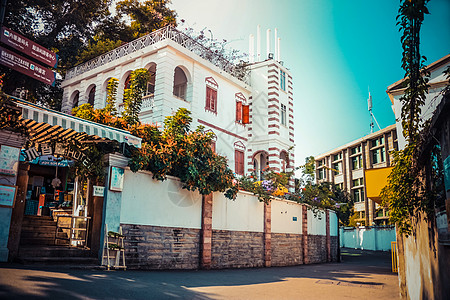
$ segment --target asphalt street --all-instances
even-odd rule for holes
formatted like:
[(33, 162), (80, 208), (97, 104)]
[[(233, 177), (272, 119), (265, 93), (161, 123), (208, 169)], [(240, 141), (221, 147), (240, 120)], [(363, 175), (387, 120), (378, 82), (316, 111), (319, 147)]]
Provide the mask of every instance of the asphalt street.
[(342, 263), (335, 263), (265, 268), (245, 269), (175, 271), (108, 271), (78, 266), (55, 266), (25, 265), (5, 263), (0, 263), (0, 299), (7, 299), (372, 299), (399, 299), (399, 292), (397, 274), (391, 272), (390, 253), (351, 250), (342, 250)]

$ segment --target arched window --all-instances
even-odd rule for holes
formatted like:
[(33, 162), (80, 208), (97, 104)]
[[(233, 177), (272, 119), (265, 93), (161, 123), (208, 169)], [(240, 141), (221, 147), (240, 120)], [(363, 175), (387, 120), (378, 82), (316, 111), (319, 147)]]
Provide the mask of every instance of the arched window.
[(289, 163), (288, 154), (284, 151), (283, 150), (280, 154), (281, 171), (284, 172), (286, 172), (287, 168), (289, 168)]
[(218, 85), (216, 81), (212, 77), (208, 77), (205, 79), (206, 85), (206, 99), (205, 110), (211, 111), (212, 112), (217, 113), (217, 95)]
[(78, 106), (79, 104), (79, 91), (74, 92), (76, 93), (73, 97), (72, 104), (72, 108), (74, 108)]
[(94, 85), (90, 90), (88, 96), (88, 103), (92, 105), (93, 106), (94, 106), (95, 98), (96, 86)]
[(144, 97), (150, 97), (154, 95), (155, 91), (155, 86), (156, 68), (156, 64), (152, 63), (148, 69), (150, 75), (150, 79), (148, 83), (147, 84), (147, 88), (145, 92)]
[(180, 98), (184, 100), (186, 100), (187, 80), (187, 78), (184, 72), (180, 67), (176, 67), (175, 69), (174, 78), (173, 91), (173, 95)]
[(128, 75), (125, 81), (124, 86), (124, 90), (126, 89), (130, 89), (131, 83), (131, 75), (132, 74)]

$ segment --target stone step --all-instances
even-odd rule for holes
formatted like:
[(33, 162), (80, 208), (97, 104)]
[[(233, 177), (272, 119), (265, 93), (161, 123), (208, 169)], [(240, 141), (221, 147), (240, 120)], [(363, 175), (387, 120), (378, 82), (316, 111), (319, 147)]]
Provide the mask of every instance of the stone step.
[(22, 231), (21, 235), (21, 239), (32, 238), (55, 238), (55, 231)]
[(19, 250), (19, 257), (91, 257), (92, 255), (90, 250), (73, 247), (63, 246), (31, 246), (25, 247), (27, 246), (22, 246)]
[(21, 231), (22, 232), (38, 232), (36, 231), (43, 232), (55, 232), (56, 230), (56, 225), (44, 226), (37, 226), (23, 225)]
[(20, 245), (53, 245), (55, 244), (55, 240), (54, 236), (50, 238), (37, 238), (39, 237), (29, 238), (21, 237), (20, 241)]

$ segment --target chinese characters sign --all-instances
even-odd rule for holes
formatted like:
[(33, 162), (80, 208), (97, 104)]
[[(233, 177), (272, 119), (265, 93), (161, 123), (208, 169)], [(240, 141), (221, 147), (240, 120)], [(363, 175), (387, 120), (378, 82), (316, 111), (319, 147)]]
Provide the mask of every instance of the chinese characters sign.
[(17, 187), (15, 186), (4, 185), (0, 185), (0, 206), (7, 207), (14, 207), (14, 202), (17, 189)]
[(54, 72), (32, 61), (6, 49), (0, 46), (0, 63), (12, 69), (45, 83), (54, 86), (56, 77)]
[(43, 159), (42, 158), (46, 156), (51, 156), (55, 155), (64, 157), (75, 160), (81, 161), (86, 166), (89, 162), (88, 157), (83, 153), (81, 151), (73, 150), (61, 143), (56, 143), (53, 149), (51, 144), (46, 143), (42, 143), (28, 148), (29, 149), (24, 150), (24, 154), (26, 155), (26, 160), (32, 162), (38, 158), (39, 158), (39, 165), (60, 166), (66, 166), (68, 165), (59, 162)]
[(113, 166), (112, 165), (110, 172), (110, 185), (109, 189), (112, 191), (122, 191), (123, 189), (124, 175), (124, 170), (125, 169)]
[(38, 60), (43, 63), (51, 67), (57, 67), (57, 61), (58, 57), (57, 54), (43, 47), (19, 34), (5, 27), (2, 27), (0, 37), (0, 41), (5, 44), (20, 51), (26, 55)]
[(20, 152), (19, 148), (12, 147), (4, 145), (0, 145), (0, 174), (8, 175), (13, 176), (17, 175), (18, 164)]

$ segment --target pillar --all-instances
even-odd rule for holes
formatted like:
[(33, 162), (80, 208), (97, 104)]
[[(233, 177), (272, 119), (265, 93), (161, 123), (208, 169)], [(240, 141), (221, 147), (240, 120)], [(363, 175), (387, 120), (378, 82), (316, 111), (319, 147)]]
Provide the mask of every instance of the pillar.
[(308, 264), (310, 260), (309, 261), (308, 244), (308, 221), (307, 206), (303, 204), (302, 207), (302, 244), (303, 262), (304, 264)]
[(264, 204), (264, 266), (267, 267), (271, 267), (271, 202)]
[(205, 269), (211, 269), (212, 251), (212, 210), (213, 194), (211, 194), (202, 196), (202, 217), (201, 224), (200, 247), (200, 268)]
[(327, 262), (331, 262), (331, 244), (330, 227), (330, 221), (329, 210), (326, 210), (326, 242), (327, 258)]

